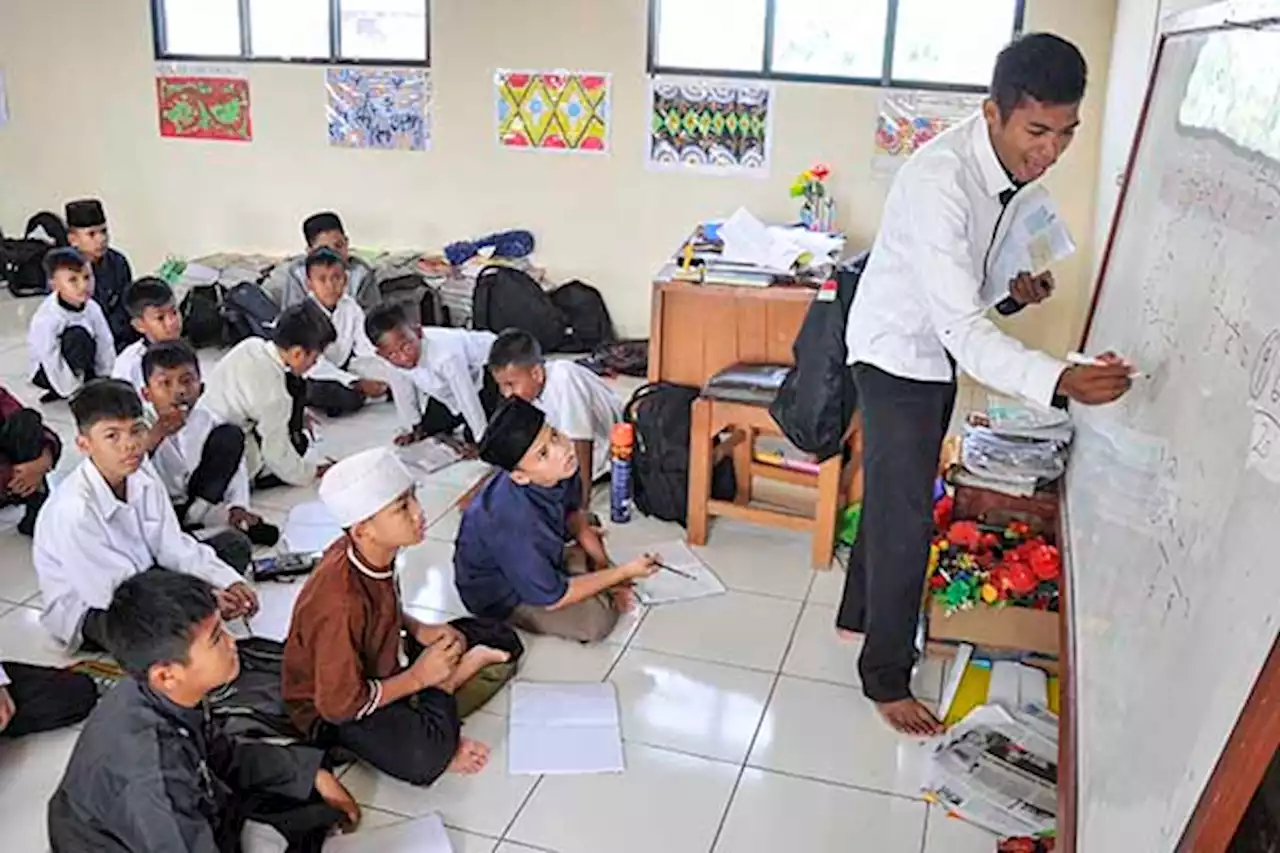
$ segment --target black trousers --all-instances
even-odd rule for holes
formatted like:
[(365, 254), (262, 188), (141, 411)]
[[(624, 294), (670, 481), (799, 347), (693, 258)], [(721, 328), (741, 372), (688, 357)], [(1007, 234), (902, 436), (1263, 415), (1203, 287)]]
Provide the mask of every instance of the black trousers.
[(13, 466), (34, 461), (45, 451), (44, 425), (40, 413), (28, 408), (24, 408), (5, 419), (0, 425), (0, 506), (26, 505), (33, 526), (35, 515), (48, 497), (47, 481), (34, 493), (25, 499), (8, 493), (7, 485), (12, 475)]
[[(79, 326), (69, 326), (62, 333), (59, 343), (61, 357), (77, 376), (86, 382), (96, 378), (96, 354), (97, 348), (95, 340), (88, 330)], [(43, 366), (32, 379), (32, 383), (43, 390), (54, 392)]]
[[(363, 719), (336, 725), (322, 724), (316, 738), (321, 747), (342, 746), (385, 773), (414, 785), (423, 786), (431, 784), (445, 771), (457, 752), (460, 740), (461, 721), (455, 697), (437, 688), (429, 688), (381, 709)], [(468, 647), (484, 645), (510, 652), (513, 663), (523, 654), (523, 647), (515, 632), (499, 621), (475, 618), (462, 618), (449, 623), (466, 637)], [(407, 650), (411, 663), (423, 649), (411, 636)]]
[[(428, 397), (427, 405), (416, 431), (424, 437), (453, 433), (459, 426), (466, 424), (464, 418), (451, 412), (445, 405), (433, 397)], [(479, 394), (480, 402), (486, 416), (491, 417), (502, 401), (501, 394), (490, 373), (486, 370)], [(468, 441), (475, 442), (475, 438), (467, 426), (465, 435)]]
[(836, 626), (866, 634), (858, 665), (865, 696), (876, 702), (898, 701), (910, 696), (911, 671), (916, 658), (915, 636), (920, 617), (932, 526), (932, 501), (940, 448), (953, 413), (956, 383), (922, 382), (896, 377), (864, 363), (853, 367), (863, 421), (865, 492), (858, 537), (851, 552)]
[(339, 417), (352, 414), (362, 409), (365, 403), (365, 397), (354, 387), (349, 387), (335, 380), (320, 380), (306, 379), (306, 405), (320, 410), (330, 417)]
[(0, 732), (0, 737), (15, 737), (65, 727), (79, 722), (86, 718), (97, 702), (98, 696), (96, 685), (90, 676), (61, 669), (6, 661), (2, 664), (11, 682), (7, 688), (17, 710), (6, 728)]
[(232, 424), (221, 424), (211, 431), (203, 446), (200, 461), (187, 484), (188, 497), (193, 500), (198, 498), (212, 505), (218, 505), (224, 502), (227, 490), (244, 457), (246, 439), (242, 429)]

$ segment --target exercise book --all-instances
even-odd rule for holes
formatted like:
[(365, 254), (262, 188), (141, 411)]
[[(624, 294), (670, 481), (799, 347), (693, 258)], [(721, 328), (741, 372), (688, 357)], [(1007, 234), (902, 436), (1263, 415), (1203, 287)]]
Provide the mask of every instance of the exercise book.
[(676, 540), (641, 547), (611, 549), (615, 564), (622, 565), (646, 554), (654, 556), (665, 566), (653, 575), (635, 582), (636, 598), (646, 606), (668, 604), (723, 594), (727, 589), (716, 574), (684, 542)]
[(448, 837), (440, 815), (432, 813), (425, 816), (366, 831), (362, 830), (354, 834), (333, 836), (324, 842), (324, 853), (454, 853), (454, 849)]
[(619, 711), (615, 687), (608, 683), (550, 683), (516, 682), (512, 686), (509, 728), (508, 770), (513, 775), (558, 775), (620, 772), (624, 770)]

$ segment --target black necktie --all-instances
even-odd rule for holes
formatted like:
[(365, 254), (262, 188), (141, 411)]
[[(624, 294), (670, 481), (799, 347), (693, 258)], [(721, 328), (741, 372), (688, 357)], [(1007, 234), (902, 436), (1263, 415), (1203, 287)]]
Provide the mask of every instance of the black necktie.
[(1007, 207), (1018, 191), (1016, 187), (1011, 187), (1000, 192), (999, 197), (1002, 207)]

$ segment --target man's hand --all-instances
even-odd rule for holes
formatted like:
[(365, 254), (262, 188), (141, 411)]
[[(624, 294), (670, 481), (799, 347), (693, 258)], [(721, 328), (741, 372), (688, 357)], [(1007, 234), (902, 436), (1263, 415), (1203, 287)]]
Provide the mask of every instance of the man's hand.
[(379, 381), (367, 379), (361, 379), (356, 384), (356, 389), (367, 399), (376, 399), (385, 396), (388, 391), (388, 386), (384, 383)]
[(416, 430), (412, 430), (408, 432), (397, 434), (393, 440), (394, 445), (402, 447), (408, 446), (423, 440)]
[(47, 449), (34, 461), (14, 465), (11, 470), (11, 478), (7, 485), (8, 491), (13, 495), (24, 498), (29, 497), (39, 489), (45, 477), (52, 467), (52, 455)]
[(1025, 272), (1020, 273), (1010, 284), (1010, 293), (1020, 306), (1025, 306), (1039, 303), (1047, 299), (1052, 294), (1055, 284), (1052, 272), (1047, 271), (1035, 276)]
[(465, 644), (460, 642), (455, 638), (446, 638), (435, 643), (421, 653), (411, 668), (415, 675), (420, 689), (436, 686), (446, 681), (452, 675), (465, 648)]
[(233, 528), (242, 532), (246, 531), (251, 527), (263, 521), (261, 516), (253, 513), (244, 508), (238, 507), (231, 507), (228, 512), (228, 524)]
[(244, 582), (239, 582), (225, 589), (215, 592), (220, 614), (224, 619), (249, 618), (255, 615), (259, 609), (258, 598), (255, 591)]
[(330, 771), (322, 769), (317, 772), (315, 779), (315, 789), (328, 806), (343, 813), (346, 818), (340, 823), (340, 828), (343, 833), (353, 832), (359, 824), (361, 819), (361, 809), (351, 794)]
[(16, 705), (7, 686), (0, 686), (0, 732), (3, 732), (11, 721), (16, 713)]
[(640, 579), (649, 577), (656, 573), (660, 568), (659, 562), (655, 556), (647, 554), (619, 567), (622, 573), (630, 580)]
[(1113, 402), (1125, 394), (1131, 386), (1131, 367), (1113, 353), (1107, 353), (1098, 358), (1099, 365), (1077, 365), (1067, 368), (1060, 376), (1056, 393), (1086, 405), (1099, 405)]
[(467, 646), (466, 638), (460, 631), (451, 625), (445, 624), (430, 624), (418, 623), (415, 630), (415, 638), (425, 647), (446, 641), (458, 643), (464, 651)]

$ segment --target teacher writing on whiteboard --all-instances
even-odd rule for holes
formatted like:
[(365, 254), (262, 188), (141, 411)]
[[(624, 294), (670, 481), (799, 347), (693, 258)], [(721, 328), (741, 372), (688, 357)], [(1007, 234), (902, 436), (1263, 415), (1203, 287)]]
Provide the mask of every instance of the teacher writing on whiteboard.
[(850, 312), (846, 340), (863, 420), (865, 497), (859, 534), (850, 559), (836, 627), (845, 635), (860, 632), (866, 636), (858, 663), (863, 690), (889, 724), (901, 733), (926, 736), (940, 732), (941, 724), (911, 693), (910, 683), (932, 525), (932, 499), (940, 448), (953, 413), (957, 367), (988, 387), (1047, 406), (1059, 395), (1089, 405), (1111, 403), (1129, 390), (1129, 368), (1110, 354), (1098, 366), (1070, 366), (1003, 333), (987, 315), (998, 302), (1015, 310), (1048, 297), (1053, 279), (1023, 275), (1012, 281), (988, 281), (988, 270), (1003, 238), (1002, 219), (1019, 190), (1043, 176), (1069, 146), (1079, 123), (1079, 108), (1086, 86), (1086, 63), (1074, 45), (1052, 34), (1038, 33), (1021, 37), (1001, 51), (981, 113), (953, 127), (916, 153), (896, 175), (883, 211), (882, 223)]

